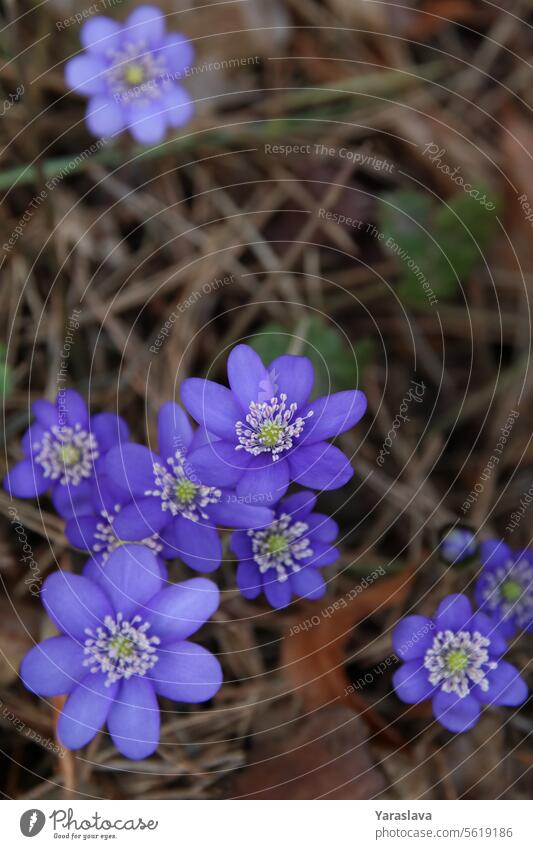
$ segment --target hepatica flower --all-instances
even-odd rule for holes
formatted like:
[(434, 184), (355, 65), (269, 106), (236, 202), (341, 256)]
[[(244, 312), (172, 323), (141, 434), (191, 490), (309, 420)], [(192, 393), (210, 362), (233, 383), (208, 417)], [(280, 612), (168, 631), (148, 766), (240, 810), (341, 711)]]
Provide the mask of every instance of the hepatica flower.
[(285, 607), (294, 595), (314, 600), (323, 596), (327, 588), (319, 569), (335, 562), (339, 556), (339, 550), (332, 545), (338, 534), (338, 527), (335, 521), (325, 515), (313, 512), (317, 497), (309, 491), (302, 491), (282, 500), (277, 507), (273, 522), (261, 530), (236, 531), (232, 536), (231, 547), (239, 560), (236, 578), (238, 587), (245, 598), (254, 599), (263, 592), (271, 606), (275, 608)]
[(443, 561), (449, 565), (460, 564), (474, 557), (477, 553), (478, 547), (474, 532), (468, 527), (459, 525), (455, 525), (445, 529), (439, 544), (439, 554)]
[(533, 631), (533, 550), (528, 549), (514, 553), (502, 540), (490, 540), (482, 543), (480, 552), (483, 569), (475, 587), (476, 600), (482, 610), (496, 619), (502, 632), (507, 636), (512, 636), (518, 631)]
[(89, 96), (86, 123), (91, 132), (98, 136), (111, 136), (127, 128), (136, 140), (142, 143), (159, 143), (163, 138), (168, 128), (183, 126), (190, 119), (193, 110), (191, 100), (186, 91), (178, 82), (185, 68), (191, 64), (194, 54), (193, 46), (181, 33), (167, 34), (163, 15), (157, 7), (147, 5), (136, 8), (122, 26), (111, 18), (100, 16), (91, 18), (82, 26), (80, 36), (85, 52), (66, 62), (65, 75), (67, 84), (74, 90)]
[(399, 623), (393, 633), (393, 648), (404, 664), (393, 675), (394, 687), (399, 698), (410, 705), (431, 699), (435, 717), (444, 727), (454, 732), (467, 731), (478, 722), (482, 705), (518, 706), (527, 698), (527, 686), (515, 667), (501, 658), (506, 650), (506, 642), (493, 621), (481, 612), (473, 614), (469, 600), (463, 595), (450, 595), (441, 602), (433, 619), (418, 615), (408, 616)]
[(143, 446), (131, 444), (120, 445), (111, 450), (106, 457), (107, 475), (130, 503), (121, 510), (114, 521), (115, 530), (121, 538), (139, 540), (158, 532), (165, 545), (165, 556), (179, 557), (194, 570), (210, 573), (219, 566), (222, 558), (222, 548), (217, 526), (237, 528), (256, 528), (266, 526), (272, 519), (272, 510), (260, 504), (245, 502), (228, 489), (206, 484), (191, 458), (196, 448), (204, 443), (208, 436), (200, 429), (194, 432), (184, 411), (176, 403), (168, 402), (161, 407), (158, 419), (158, 439), (160, 455)]
[(43, 603), (51, 619), (62, 634), (36, 645), (23, 659), (20, 675), (28, 690), (44, 697), (66, 695), (67, 699), (58, 722), (58, 737), (65, 747), (75, 750), (85, 746), (105, 724), (117, 749), (128, 758), (141, 759), (150, 756), (158, 747), (160, 732), (160, 715), (157, 694), (175, 701), (197, 704), (212, 698), (221, 686), (222, 674), (218, 660), (208, 650), (188, 640), (216, 610), (219, 602), (218, 588), (206, 578), (196, 578), (164, 589), (156, 558), (148, 549), (140, 546), (123, 546), (111, 555), (105, 571), (100, 572), (97, 580), (58, 571), (43, 583)]
[(83, 499), (81, 511), (77, 502), (74, 507), (74, 514), (66, 521), (65, 534), (72, 546), (90, 554), (83, 571), (86, 576), (94, 578), (99, 569), (105, 568), (111, 554), (123, 545), (131, 543), (146, 546), (157, 557), (162, 577), (167, 578), (167, 570), (163, 558), (175, 556), (156, 531), (148, 535), (146, 526), (141, 523), (124, 519), (124, 511), (131, 508), (131, 499), (125, 492), (114, 485), (112, 480), (106, 475), (101, 473), (91, 483), (90, 499)]
[(337, 448), (326, 441), (353, 427), (366, 411), (366, 397), (359, 391), (341, 392), (309, 402), (314, 380), (312, 361), (305, 357), (285, 355), (274, 360), (267, 369), (253, 349), (245, 345), (240, 345), (232, 350), (228, 359), (229, 389), (211, 381), (194, 378), (184, 381), (181, 391), (183, 403), (194, 419), (214, 436), (190, 457), (206, 483), (218, 486), (235, 486), (237, 495), (246, 498), (264, 496), (275, 502), (283, 496), (291, 481), (316, 489), (335, 489), (341, 487), (352, 477), (353, 471), (347, 457)]
[(71, 389), (59, 392), (55, 404), (43, 399), (33, 403), (32, 409), (35, 419), (22, 439), (22, 447), (25, 458), (11, 469), (4, 479), (3, 486), (13, 497), (32, 498), (50, 491), (56, 508), (62, 517), (71, 516), (75, 500), (81, 506), (90, 495), (90, 483), (95, 473), (102, 465), (105, 453), (115, 444), (128, 441), (128, 427), (120, 417), (107, 413), (96, 414), (90, 418), (86, 404), (79, 394)]

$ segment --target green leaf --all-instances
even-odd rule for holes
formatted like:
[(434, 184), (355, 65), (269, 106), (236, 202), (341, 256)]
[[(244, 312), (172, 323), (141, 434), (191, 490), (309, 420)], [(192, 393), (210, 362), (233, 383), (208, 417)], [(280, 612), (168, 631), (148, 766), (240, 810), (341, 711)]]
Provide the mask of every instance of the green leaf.
[(0, 398), (6, 398), (12, 390), (12, 375), (11, 370), (6, 361), (6, 350), (4, 345), (0, 344)]
[[(482, 255), (494, 232), (496, 224), (497, 203), (495, 210), (489, 210), (475, 198), (463, 192), (453, 198), (447, 206), (433, 204), (429, 197), (418, 192), (400, 191), (384, 197), (389, 203), (383, 206), (381, 221), (385, 247), (396, 257), (400, 266), (399, 293), (406, 303), (417, 305), (430, 305), (432, 301), (454, 297), (476, 266), (482, 262)], [(483, 195), (483, 189), (477, 187), (478, 194)]]

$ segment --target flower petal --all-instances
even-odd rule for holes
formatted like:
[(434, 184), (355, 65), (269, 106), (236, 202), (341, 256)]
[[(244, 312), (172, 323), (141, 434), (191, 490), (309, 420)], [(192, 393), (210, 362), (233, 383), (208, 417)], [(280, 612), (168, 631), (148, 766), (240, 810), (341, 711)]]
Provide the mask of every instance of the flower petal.
[(95, 16), (83, 24), (80, 31), (80, 40), (82, 44), (90, 53), (104, 56), (110, 50), (116, 51), (120, 44), (120, 39), (122, 31), (122, 27), (114, 20), (105, 16)]
[(289, 465), (285, 459), (279, 459), (275, 461), (265, 461), (262, 455), (251, 457), (248, 468), (237, 483), (236, 492), (239, 497), (245, 499), (255, 499), (259, 498), (264, 502), (275, 504), (285, 493), (289, 485)]
[(57, 405), (45, 399), (38, 399), (32, 403), (32, 412), (36, 419), (44, 428), (48, 430), (52, 427), (58, 425), (58, 416)]
[(263, 581), (257, 565), (253, 560), (244, 560), (238, 563), (236, 574), (236, 582), (239, 589), (244, 598), (251, 600), (257, 598), (263, 589)]
[(247, 533), (243, 531), (238, 531), (233, 533), (230, 539), (230, 548), (239, 560), (249, 560), (253, 557), (251, 540)]
[(67, 61), (65, 68), (65, 80), (67, 85), (71, 90), (88, 95), (103, 95), (105, 92), (105, 81), (104, 74), (106, 69), (106, 65), (103, 59), (96, 56), (85, 54), (81, 54)]
[(105, 687), (106, 677), (103, 673), (89, 673), (74, 689), (66, 702), (58, 721), (57, 730), (60, 741), (67, 749), (78, 749), (86, 745), (98, 732), (104, 724), (117, 694), (119, 687), (118, 683), (111, 684), (109, 687)]
[(435, 624), (432, 620), (424, 616), (418, 615), (411, 615), (400, 620), (394, 629), (392, 635), (392, 643), (394, 650), (400, 659), (407, 661), (422, 658), (433, 643), (436, 631)]
[[(268, 373), (260, 357), (254, 349), (247, 345), (241, 344), (234, 347), (228, 358), (227, 370), (229, 382), (232, 392), (247, 415), (251, 403), (260, 400), (260, 394), (263, 385), (268, 396), (270, 394), (267, 389), (268, 379)], [(270, 400), (271, 396), (262, 400)]]
[(478, 701), (470, 695), (461, 698), (455, 693), (447, 693), (441, 690), (433, 697), (433, 710), (437, 719), (444, 727), (453, 732), (458, 733), (466, 731), (475, 726), (479, 718), (480, 712), (480, 705)]
[(282, 355), (271, 362), (269, 366), (269, 373), (276, 384), (276, 390), (275, 394), (278, 398), (281, 393), (287, 394), (288, 403), (296, 403), (299, 409), (304, 406), (312, 390), (314, 382), (314, 370), (311, 360), (306, 357), (290, 355)]
[(299, 596), (314, 600), (321, 598), (326, 593), (326, 584), (320, 572), (316, 569), (305, 567), (300, 570), (290, 575), (289, 579), (293, 593)]
[(93, 629), (102, 624), (106, 616), (113, 616), (113, 611), (110, 601), (100, 588), (94, 583), (82, 576), (58, 571), (46, 578), (43, 584), (41, 596), (46, 611), (59, 630), (82, 643), (87, 639), (86, 628)]
[(210, 505), (206, 508), (211, 520), (217, 525), (228, 528), (240, 528), (251, 529), (264, 527), (272, 522), (274, 517), (273, 511), (267, 507), (245, 502), (236, 495), (229, 493), (223, 493), (223, 497), (218, 503)]
[(294, 521), (298, 520), (307, 521), (307, 518), (314, 508), (316, 504), (317, 498), (316, 494), (306, 490), (289, 495), (281, 501), (278, 512), (290, 513)]
[(125, 421), (121, 417), (111, 413), (104, 412), (91, 417), (91, 431), (96, 438), (100, 453), (104, 453), (110, 450), (114, 446), (121, 443), (127, 443), (129, 436), (129, 429)]
[(144, 496), (148, 490), (152, 490), (155, 486), (153, 465), (161, 462), (160, 458), (143, 445), (130, 443), (112, 448), (106, 456), (106, 473), (117, 486), (130, 496)]
[(319, 442), (299, 447), (293, 452), (289, 454), (288, 460), (293, 480), (303, 486), (309, 486), (315, 489), (328, 490), (340, 488), (350, 480), (353, 475), (353, 470), (347, 457), (336, 447), (324, 442)]
[(20, 462), (8, 471), (3, 481), (3, 487), (12, 497), (23, 498), (32, 498), (44, 493), (49, 489), (51, 484), (50, 479), (45, 477), (41, 466), (32, 459), (28, 459)]
[(252, 456), (245, 452), (235, 450), (235, 444), (220, 440), (212, 441), (196, 450), (191, 452), (188, 459), (195, 470), (199, 479), (206, 485), (229, 487), (234, 487), (241, 478), (251, 462)]
[(309, 528), (307, 534), (312, 536), (313, 538), (322, 542), (333, 542), (338, 537), (339, 529), (337, 522), (330, 517), (323, 514), (313, 513), (305, 518), (305, 522)]
[(66, 424), (73, 428), (78, 424), (87, 429), (89, 425), (89, 413), (87, 403), (80, 393), (71, 389), (62, 390), (57, 394), (56, 403), (58, 411), (58, 421), (60, 425)]
[(274, 578), (263, 576), (263, 588), (267, 599), (272, 608), (279, 609), (286, 607), (289, 603), (291, 599), (292, 591), (291, 585), (289, 580), (281, 582)]
[(23, 436), (21, 442), (21, 446), (25, 457), (29, 458), (39, 451), (41, 442), (43, 437), (47, 429), (36, 420), (27, 430)]
[(139, 42), (145, 42), (152, 47), (158, 47), (165, 34), (165, 23), (163, 14), (157, 7), (149, 5), (143, 5), (137, 7), (126, 19), (123, 30), (123, 43), (128, 44)]
[(163, 650), (158, 651), (158, 663), (149, 671), (150, 680), (158, 693), (172, 700), (195, 704), (210, 700), (218, 691), (222, 683), (223, 675), (219, 661), (211, 652), (199, 645), (188, 642), (175, 642), (165, 645)]
[(171, 127), (178, 128), (183, 126), (189, 122), (194, 114), (194, 104), (190, 96), (186, 90), (180, 86), (172, 86), (163, 94), (163, 107), (165, 119)]
[(472, 688), (472, 695), (480, 702), (484, 704), (515, 706), (522, 704), (528, 697), (528, 688), (518, 669), (510, 663), (500, 660), (496, 669), (490, 670), (485, 677), (489, 683), (488, 691), (482, 691), (478, 684)]
[(316, 568), (328, 566), (334, 563), (339, 559), (340, 555), (339, 549), (327, 543), (323, 543), (316, 539), (312, 539), (311, 546), (313, 553), (311, 557), (305, 561), (305, 565), (311, 567)]
[(147, 103), (144, 99), (137, 101), (133, 100), (127, 106), (127, 120), (129, 129), (134, 139), (141, 144), (157, 144), (163, 140), (166, 132), (167, 123), (165, 115), (163, 103), (158, 99)]
[(217, 609), (219, 604), (220, 594), (216, 585), (211, 581), (205, 578), (194, 578), (185, 582), (173, 585), (157, 593), (145, 607), (144, 613), (151, 624), (150, 634), (159, 636), (163, 644), (172, 641), (183, 640), (194, 634)]
[(137, 541), (151, 536), (161, 530), (169, 523), (170, 515), (167, 511), (162, 510), (160, 498), (150, 496), (145, 498), (137, 498), (129, 504), (121, 509), (114, 520), (113, 527), (118, 538), (125, 541)]
[(177, 32), (175, 33), (170, 33), (164, 36), (162, 43), (158, 52), (158, 56), (163, 56), (167, 67), (170, 73), (174, 75), (176, 79), (181, 79), (184, 70), (190, 67), (194, 61), (195, 51), (194, 47), (190, 40), (182, 33)]
[(116, 613), (122, 613), (125, 619), (130, 619), (136, 612), (144, 616), (143, 606), (161, 590), (163, 585), (159, 565), (156, 557), (149, 549), (144, 546), (136, 544), (129, 544), (120, 547), (111, 553), (103, 569), (100, 570), (97, 583), (109, 598)]
[(175, 454), (178, 450), (184, 454), (188, 451), (193, 435), (193, 430), (187, 415), (179, 405), (174, 402), (166, 402), (160, 407), (158, 415), (158, 442), (159, 452), (163, 459), (174, 458)]
[(160, 735), (160, 711), (154, 689), (150, 681), (145, 678), (135, 676), (121, 682), (120, 688), (115, 701), (112, 706), (107, 719), (108, 730), (116, 747), (124, 756), (133, 760), (138, 760), (146, 758), (153, 754), (158, 747)]
[(490, 639), (490, 645), (487, 650), (492, 657), (498, 657), (504, 654), (507, 649), (507, 642), (502, 632), (501, 625), (494, 619), (478, 611), (472, 617), (471, 622), (469, 626), (470, 630), (479, 632)]
[(100, 517), (93, 515), (86, 515), (84, 516), (75, 516), (67, 521), (65, 527), (65, 534), (70, 544), (76, 548), (86, 551), (91, 551), (94, 545), (100, 542), (96, 536), (101, 521)]
[(363, 392), (357, 390), (339, 392), (332, 395), (320, 398), (311, 403), (302, 413), (303, 418), (311, 411), (313, 416), (307, 421), (300, 445), (306, 443), (314, 443), (335, 437), (353, 427), (364, 415), (367, 405), (367, 399)]
[(485, 540), (480, 543), (479, 553), (480, 559), (485, 569), (496, 569), (504, 566), (515, 559), (511, 550), (507, 544), (503, 540), (495, 539)]
[(466, 596), (461, 594), (451, 594), (442, 600), (437, 609), (435, 616), (435, 622), (438, 630), (444, 630), (448, 629), (454, 631), (460, 630), (466, 628), (471, 629), (472, 610), (470, 602)]
[(20, 675), (25, 688), (38, 695), (48, 697), (63, 695), (70, 692), (73, 688), (87, 673), (87, 668), (82, 665), (85, 658), (83, 647), (68, 637), (53, 637), (36, 645), (27, 653), (22, 662), (20, 670)]
[(92, 134), (98, 137), (105, 137), (112, 136), (124, 129), (126, 124), (124, 111), (120, 105), (107, 96), (96, 96), (91, 98), (87, 106), (86, 119), (86, 123), (88, 128)]
[(175, 557), (182, 559), (190, 568), (203, 573), (210, 573), (219, 567), (222, 557), (222, 547), (219, 535), (216, 529), (205, 524), (204, 520), (194, 522), (180, 515), (175, 519), (168, 531), (166, 537), (173, 545), (176, 551)]
[(408, 704), (412, 704), (424, 701), (432, 697), (435, 689), (430, 683), (428, 679), (428, 672), (423, 665), (422, 659), (418, 659), (403, 664), (394, 672), (393, 679), (393, 685), (399, 699)]
[(75, 516), (79, 517), (94, 513), (93, 490), (93, 480), (82, 480), (79, 484), (75, 485), (68, 484), (56, 486), (52, 493), (52, 502), (57, 513), (64, 519), (70, 519)]
[(210, 380), (195, 378), (189, 378), (184, 381), (181, 387), (181, 397), (184, 405), (189, 413), (197, 423), (216, 435), (235, 444), (236, 440), (235, 424), (242, 418), (242, 410), (232, 392), (223, 386)]

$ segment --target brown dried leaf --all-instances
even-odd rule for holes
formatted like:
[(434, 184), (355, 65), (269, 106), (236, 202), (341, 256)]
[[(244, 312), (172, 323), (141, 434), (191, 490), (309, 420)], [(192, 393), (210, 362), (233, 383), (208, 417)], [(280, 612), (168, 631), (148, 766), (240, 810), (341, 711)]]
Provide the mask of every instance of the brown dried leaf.
[[(340, 699), (349, 707), (359, 713), (373, 730), (382, 730), (386, 723), (366, 703), (363, 697), (353, 691), (344, 667), (345, 655), (345, 646), (355, 625), (371, 614), (380, 614), (394, 604), (400, 604), (407, 594), (414, 571), (410, 570), (379, 581), (349, 600), (342, 599), (342, 605), (329, 616), (322, 616), (319, 623), (308, 630), (295, 632), (294, 628), (286, 633), (282, 651), (282, 665), (286, 675), (299, 692), (308, 708), (313, 709), (330, 703), (335, 699)], [(387, 731), (385, 735), (394, 746), (401, 741), (396, 733)], [(316, 614), (316, 607), (308, 604), (309, 618)], [(305, 612), (299, 621), (306, 619)]]
[(231, 798), (244, 797), (248, 799), (280, 799), (305, 800), (321, 798), (334, 799), (356, 799), (371, 798), (382, 791), (385, 787), (382, 775), (376, 768), (369, 754), (361, 722), (346, 706), (323, 708), (310, 717), (304, 717), (291, 724), (288, 732), (286, 725), (277, 739), (258, 746), (252, 752), (251, 762), (234, 780), (231, 787)]

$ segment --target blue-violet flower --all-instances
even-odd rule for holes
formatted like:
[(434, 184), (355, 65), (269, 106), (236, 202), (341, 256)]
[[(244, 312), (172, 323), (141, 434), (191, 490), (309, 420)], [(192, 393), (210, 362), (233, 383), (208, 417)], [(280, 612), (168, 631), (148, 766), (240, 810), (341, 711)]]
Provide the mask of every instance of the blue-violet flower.
[(196, 704), (211, 699), (222, 685), (222, 671), (217, 658), (207, 650), (188, 640), (216, 610), (219, 602), (219, 590), (209, 579), (197, 578), (164, 588), (156, 558), (143, 546), (123, 546), (114, 552), (95, 580), (65, 572), (55, 572), (43, 584), (43, 605), (62, 635), (48, 639), (32, 648), (23, 660), (20, 675), (29, 690), (43, 697), (68, 696), (58, 721), (58, 736), (65, 748), (78, 749), (86, 745), (105, 724), (116, 747), (125, 756), (132, 759), (146, 758), (156, 750), (160, 737), (160, 715), (157, 694), (176, 701)]
[(273, 523), (261, 530), (236, 531), (231, 537), (231, 547), (239, 561), (236, 578), (237, 584), (243, 596), (248, 599), (255, 599), (262, 591), (273, 608), (283, 608), (290, 602), (292, 595), (315, 600), (323, 596), (327, 588), (319, 569), (335, 562), (339, 556), (339, 550), (332, 545), (338, 534), (338, 527), (335, 521), (326, 515), (313, 512), (317, 496), (307, 490), (289, 496), (278, 504)]
[(121, 539), (142, 540), (157, 532), (165, 545), (164, 557), (179, 557), (190, 567), (201, 572), (210, 572), (219, 567), (222, 556), (222, 548), (217, 526), (236, 528), (260, 528), (270, 523), (273, 513), (269, 507), (239, 498), (229, 489), (206, 484), (191, 458), (198, 447), (204, 444), (208, 435), (200, 428), (194, 433), (186, 414), (176, 403), (168, 402), (161, 406), (158, 418), (158, 431), (159, 455), (142, 445), (128, 444), (117, 446), (109, 452), (106, 458), (107, 475), (115, 488), (121, 489), (129, 503), (121, 509), (114, 522), (115, 531)]
[(164, 137), (168, 127), (181, 127), (190, 120), (193, 110), (192, 102), (186, 90), (177, 82), (194, 58), (194, 51), (190, 41), (180, 33), (166, 34), (163, 14), (157, 7), (146, 5), (135, 9), (122, 25), (109, 17), (95, 16), (83, 24), (80, 37), (86, 51), (66, 62), (65, 72), (66, 82), (74, 90), (90, 97), (85, 120), (89, 129), (96, 136), (108, 137), (128, 128), (137, 142), (149, 144), (160, 142)]
[(314, 368), (307, 357), (286, 355), (278, 357), (266, 369), (257, 353), (249, 346), (239, 345), (231, 351), (228, 361), (229, 389), (209, 380), (193, 378), (185, 380), (181, 389), (183, 403), (191, 415), (211, 435), (206, 444), (194, 452), (191, 459), (206, 484), (235, 487), (237, 495), (243, 498), (264, 497), (275, 503), (284, 495), (291, 481), (316, 489), (335, 489), (344, 485), (354, 474), (347, 457), (338, 448), (325, 441), (353, 427), (365, 413), (366, 399), (362, 391), (343, 391), (308, 403), (314, 380)]
[(482, 705), (518, 706), (527, 698), (527, 687), (517, 668), (502, 659), (507, 647), (505, 640), (495, 623), (482, 612), (473, 613), (467, 596), (456, 594), (447, 597), (439, 604), (434, 620), (420, 615), (408, 616), (399, 622), (393, 633), (393, 648), (403, 663), (395, 672), (393, 678), (394, 687), (399, 698), (410, 705), (431, 699), (434, 716), (446, 728), (453, 732), (463, 732), (473, 727), (478, 721)]
[(482, 571), (476, 583), (475, 592), (476, 600), (481, 610), (490, 615), (498, 622), (501, 631), (508, 637), (512, 636), (517, 632), (533, 632), (533, 550), (512, 551), (507, 544), (500, 540), (489, 540), (482, 543), (480, 549), (480, 557), (483, 567)]
[(66, 518), (73, 515), (74, 502), (80, 507), (90, 497), (92, 480), (96, 471), (102, 467), (105, 453), (113, 446), (128, 441), (128, 427), (122, 418), (110, 413), (102, 413), (90, 416), (85, 402), (79, 394), (72, 390), (65, 390), (58, 393), (55, 403), (42, 399), (34, 402), (32, 408), (35, 419), (22, 439), (22, 447), (25, 458), (11, 469), (4, 479), (3, 486), (12, 496), (20, 498), (32, 498), (43, 494), (50, 490), (54, 505), (59, 514)]

